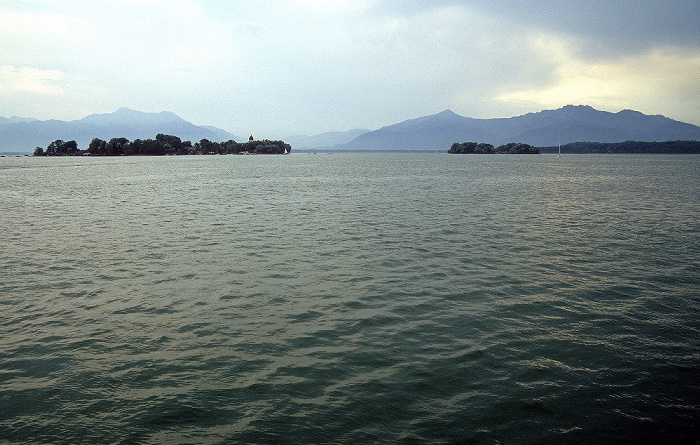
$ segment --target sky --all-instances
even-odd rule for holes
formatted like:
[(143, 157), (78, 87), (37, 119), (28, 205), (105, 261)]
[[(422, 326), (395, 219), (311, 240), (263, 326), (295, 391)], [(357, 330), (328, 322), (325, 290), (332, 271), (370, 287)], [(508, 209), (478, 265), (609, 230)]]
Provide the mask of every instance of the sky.
[(459, 115), (476, 118), (508, 117), (574, 104), (615, 112), (628, 108), (700, 125), (700, 1), (694, 0), (261, 0), (6, 0), (0, 2), (0, 116), (72, 120), (94, 113), (108, 113), (122, 107), (149, 112), (170, 111), (197, 125), (214, 125), (236, 134), (254, 134), (268, 138), (364, 128), (372, 130), (397, 122), (450, 109)]

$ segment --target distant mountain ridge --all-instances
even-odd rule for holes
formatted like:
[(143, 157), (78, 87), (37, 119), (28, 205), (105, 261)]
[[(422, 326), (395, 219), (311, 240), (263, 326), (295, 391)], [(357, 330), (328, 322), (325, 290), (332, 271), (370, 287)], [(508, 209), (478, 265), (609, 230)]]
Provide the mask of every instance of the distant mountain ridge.
[(293, 135), (285, 136), (284, 140), (293, 146), (297, 150), (312, 150), (321, 147), (331, 147), (333, 146), (347, 143), (355, 139), (359, 136), (370, 131), (367, 129), (355, 129), (344, 132), (336, 131), (323, 133), (315, 135)]
[(615, 113), (600, 111), (585, 105), (568, 105), (555, 110), (547, 110), (509, 118), (477, 119), (460, 116), (450, 110), (446, 110), (437, 114), (408, 120), (365, 133), (347, 143), (327, 148), (337, 150), (367, 150), (446, 151), (455, 142), (483, 142), (493, 144), (497, 146), (511, 142), (520, 142), (540, 147), (577, 142), (623, 142), (631, 140), (640, 141), (700, 140), (700, 127), (678, 121), (659, 115), (646, 115), (637, 111), (625, 110)]
[(9, 118), (0, 117), (0, 125), (7, 124), (11, 124), (21, 122), (28, 122), (37, 121), (37, 119), (33, 118), (24, 118), (16, 116), (13, 116)]
[[(632, 110), (623, 110), (616, 113), (601, 111), (585, 105), (568, 105), (558, 109), (535, 112), (509, 118), (479, 119), (464, 117), (448, 110), (435, 114), (407, 120), (372, 131), (359, 129), (342, 132), (331, 132), (310, 136), (288, 136), (284, 140), (298, 150), (360, 151), (447, 151), (454, 142), (485, 142), (496, 146), (512, 142), (522, 142), (538, 147), (548, 147), (578, 142), (593, 142), (610, 143), (630, 141), (662, 142), (676, 140), (700, 140), (700, 127), (658, 115), (648, 115)], [(203, 139), (220, 142), (232, 139), (241, 142), (240, 138), (217, 127), (193, 125), (171, 112), (149, 113), (121, 108), (112, 113), (93, 114), (74, 121), (49, 120), (43, 121), (32, 118), (0, 117), (0, 152), (32, 153), (36, 146), (44, 148), (57, 139), (77, 141), (79, 148), (86, 149), (93, 138), (108, 140), (115, 137), (124, 137), (130, 140), (155, 138), (158, 133), (174, 135), (194, 143)]]
[(45, 148), (54, 140), (76, 140), (80, 149), (86, 149), (93, 138), (108, 140), (118, 137), (124, 137), (130, 140), (141, 139), (151, 139), (160, 133), (177, 136), (182, 140), (189, 140), (194, 143), (204, 139), (220, 142), (232, 139), (242, 141), (234, 135), (216, 127), (197, 126), (170, 112), (150, 113), (132, 110), (127, 108), (120, 108), (113, 113), (93, 114), (78, 120), (71, 121), (49, 120), (43, 121), (30, 118), (0, 118), (0, 152), (32, 153), (36, 146)]

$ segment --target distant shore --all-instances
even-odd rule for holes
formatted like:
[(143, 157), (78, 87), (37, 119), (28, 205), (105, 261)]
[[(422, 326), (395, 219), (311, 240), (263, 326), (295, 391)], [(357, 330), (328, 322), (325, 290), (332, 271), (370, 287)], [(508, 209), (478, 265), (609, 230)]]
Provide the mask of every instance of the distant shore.
[[(33, 156), (74, 156), (89, 155), (102, 156), (187, 154), (191, 155), (228, 154), (282, 154), (291, 152), (291, 146), (282, 141), (257, 140), (240, 143), (234, 141), (220, 142), (212, 142), (205, 139), (194, 144), (186, 140), (178, 145), (175, 139), (168, 143), (164, 137), (153, 139), (129, 141), (123, 138), (114, 138), (108, 142), (95, 138), (88, 149), (80, 151), (74, 141), (53, 141), (46, 150), (37, 147)], [(585, 142), (566, 143), (560, 146), (532, 147), (542, 154), (556, 154), (560, 149), (563, 154), (700, 154), (700, 141), (684, 140), (661, 142), (631, 141), (615, 143)], [(298, 153), (312, 154), (319, 153), (455, 153), (455, 151), (425, 150), (388, 149), (370, 150), (344, 150), (324, 148), (303, 148), (294, 150)], [(31, 153), (14, 151), (0, 152), (0, 156), (7, 157), (31, 156)], [(493, 145), (478, 143), (466, 143), (476, 149), (466, 153), (481, 153), (480, 149), (487, 149)], [(510, 146), (509, 151), (494, 147), (492, 153), (507, 153), (516, 146), (528, 145), (512, 143), (500, 147)], [(126, 153), (124, 151), (125, 144), (129, 144)], [(141, 152), (133, 152), (140, 147)], [(456, 145), (464, 146), (464, 143)]]
[[(677, 141), (655, 142), (635, 141), (631, 141), (615, 143), (583, 142), (568, 143), (561, 145), (561, 152), (569, 154), (621, 154), (625, 153), (630, 154), (700, 154), (700, 141), (691, 140), (687, 141)], [(556, 153), (560, 150), (558, 146), (552, 146), (548, 147), (540, 147), (540, 153)]]
[(471, 142), (453, 144), (448, 153), (459, 154), (525, 154), (556, 153), (560, 152), (571, 154), (613, 154), (617, 153), (640, 154), (700, 154), (700, 141), (673, 141), (659, 142), (631, 141), (612, 143), (590, 142), (578, 142), (564, 144), (560, 146), (536, 147), (522, 143), (512, 143), (495, 147), (491, 144)]

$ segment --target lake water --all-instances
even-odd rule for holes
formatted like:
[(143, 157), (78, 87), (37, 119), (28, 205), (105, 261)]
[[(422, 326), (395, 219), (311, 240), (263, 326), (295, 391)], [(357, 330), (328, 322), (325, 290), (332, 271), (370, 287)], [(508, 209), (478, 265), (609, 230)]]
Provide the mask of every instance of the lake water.
[(278, 444), (515, 443), (700, 443), (700, 156), (570, 155), (336, 154), (319, 155), (89, 158), (0, 157), (0, 444), (195, 444), (260, 443)]

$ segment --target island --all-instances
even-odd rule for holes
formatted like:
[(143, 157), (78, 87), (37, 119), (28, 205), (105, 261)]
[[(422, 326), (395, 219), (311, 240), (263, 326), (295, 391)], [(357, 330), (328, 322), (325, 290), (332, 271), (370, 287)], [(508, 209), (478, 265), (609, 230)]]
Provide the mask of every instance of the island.
[(241, 143), (231, 140), (224, 142), (214, 142), (204, 139), (193, 144), (189, 141), (182, 141), (178, 136), (159, 134), (153, 139), (138, 139), (131, 141), (125, 138), (113, 138), (108, 142), (95, 137), (86, 150), (79, 150), (76, 141), (68, 141), (58, 140), (51, 142), (45, 150), (40, 147), (35, 147), (34, 156), (133, 156), (190, 155), (263, 154), (286, 154), (291, 152), (291, 146), (280, 140), (254, 140), (252, 136), (247, 142)]
[(539, 149), (528, 144), (514, 142), (502, 145), (494, 148), (493, 144), (472, 142), (466, 142), (462, 143), (454, 143), (448, 151), (451, 154), (540, 154)]

